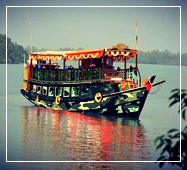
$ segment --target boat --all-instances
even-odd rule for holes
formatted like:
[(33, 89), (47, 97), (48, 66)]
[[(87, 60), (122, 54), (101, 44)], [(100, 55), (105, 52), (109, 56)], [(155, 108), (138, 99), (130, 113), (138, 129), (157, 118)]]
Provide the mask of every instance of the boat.
[[(92, 112), (102, 114), (108, 114), (112, 115), (133, 117), (138, 118), (144, 106), (147, 97), (152, 87), (160, 85), (166, 81), (164, 80), (154, 83), (155, 75), (150, 76), (142, 81), (139, 69), (138, 68), (138, 50), (129, 48), (127, 45), (120, 43), (109, 48), (93, 49), (87, 49), (75, 51), (47, 51), (33, 52), (29, 54), (29, 59), (24, 69), (24, 73), (23, 88), (21, 92), (23, 96), (36, 106), (74, 112)], [(114, 62), (124, 62), (124, 68), (114, 68)], [(67, 66), (67, 61), (73, 61), (77, 63), (76, 67), (71, 65)], [(134, 59), (134, 65), (127, 66), (127, 61), (130, 59)], [(59, 64), (61, 60), (62, 68)]]

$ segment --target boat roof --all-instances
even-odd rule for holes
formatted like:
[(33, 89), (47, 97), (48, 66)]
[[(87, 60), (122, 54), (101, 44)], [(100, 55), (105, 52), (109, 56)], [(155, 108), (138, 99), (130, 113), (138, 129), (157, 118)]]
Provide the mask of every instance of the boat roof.
[(138, 52), (136, 49), (131, 49), (127, 48), (129, 46), (125, 46), (126, 48), (120, 48), (116, 46), (111, 47), (113, 48), (95, 49), (87, 49), (75, 51), (42, 51), (30, 53), (30, 58), (34, 59), (35, 60), (47, 60), (58, 61), (62, 59), (62, 57), (66, 60), (82, 60), (90, 58), (100, 58), (104, 56), (113, 57), (118, 58), (117, 61), (123, 60), (125, 57), (128, 61), (129, 58), (135, 58), (135, 57)]
[(70, 51), (41, 51), (30, 53), (30, 58), (34, 59), (35, 60), (53, 60), (51, 61), (55, 60), (58, 61), (62, 59), (62, 57), (66, 59), (67, 60), (75, 60), (91, 58), (101, 58), (99, 57), (103, 56), (104, 50), (102, 49), (84, 49), (86, 50)]

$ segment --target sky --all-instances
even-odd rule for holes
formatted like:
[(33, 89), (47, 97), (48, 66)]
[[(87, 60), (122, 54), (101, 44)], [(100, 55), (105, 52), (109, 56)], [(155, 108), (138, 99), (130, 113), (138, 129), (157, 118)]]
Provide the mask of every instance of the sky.
[[(131, 6), (181, 6), (182, 16), (181, 18), (182, 22), (181, 34), (182, 45), (181, 43), (182, 52), (187, 52), (186, 44), (187, 44), (186, 34), (187, 26), (186, 22), (187, 20), (187, 2), (178, 0), (159, 0), (155, 1), (145, 0), (135, 0), (127, 1), (123, 0), (110, 1), (94, 1), (84, 0), (76, 1), (44, 0), (37, 1), (20, 0), (15, 1), (11, 0), (7, 0), (5, 1), (0, 1), (0, 33), (6, 33), (6, 6), (15, 6), (13, 7), (7, 7), (7, 34), (13, 42), (15, 42), (26, 47), (30, 44), (28, 19), (27, 15), (27, 11), (30, 11), (30, 16), (32, 32), (32, 43), (34, 47), (56, 50), (60, 48), (69, 47), (76, 49), (80, 47), (87, 49), (93, 49), (110, 47), (118, 43), (123, 43), (127, 45), (131, 48), (135, 48), (135, 22), (138, 22), (139, 50), (147, 51), (158, 50), (162, 51), (167, 50), (174, 52), (180, 51), (180, 7), (127, 7)], [(61, 6), (82, 6), (87, 6), (127, 6), (125, 7), (58, 7)], [(39, 6), (59, 6), (57, 7), (37, 7)], [(14, 7), (16, 6), (26, 6), (24, 7)], [(26, 7), (28, 6), (36, 6), (34, 7)]]

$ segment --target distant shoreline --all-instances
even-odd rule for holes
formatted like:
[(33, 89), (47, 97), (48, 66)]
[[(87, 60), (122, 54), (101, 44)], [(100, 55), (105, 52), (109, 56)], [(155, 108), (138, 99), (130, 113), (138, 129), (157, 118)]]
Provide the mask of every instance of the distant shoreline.
[[(167, 50), (163, 51), (159, 51), (157, 48), (156, 50), (150, 51), (145, 52), (140, 50), (138, 53), (138, 63), (141, 64), (145, 64), (164, 65), (174, 65), (179, 66), (180, 64), (180, 53), (178, 52), (174, 53)], [(8, 56), (7, 60), (8, 64), (19, 64), (23, 63), (24, 59), (23, 55), (24, 56), (25, 54), (25, 62), (28, 60), (30, 51), (30, 47), (29, 46), (25, 48), (23, 46), (16, 43), (12, 42), (10, 38), (7, 38), (7, 47), (8, 45), (7, 52), (7, 56)], [(0, 64), (5, 64), (6, 62), (6, 35), (4, 34), (0, 34)], [(181, 56), (181, 65), (183, 66), (187, 66), (187, 53), (182, 53)], [(72, 51), (81, 50), (85, 48), (80, 47), (77, 49), (75, 49), (70, 47), (66, 47), (64, 48), (60, 48), (57, 50), (62, 51)], [(33, 51), (44, 51), (49, 50), (44, 48), (40, 49), (36, 48), (38, 47), (33, 47)], [(132, 61), (127, 61), (127, 63), (130, 63)]]

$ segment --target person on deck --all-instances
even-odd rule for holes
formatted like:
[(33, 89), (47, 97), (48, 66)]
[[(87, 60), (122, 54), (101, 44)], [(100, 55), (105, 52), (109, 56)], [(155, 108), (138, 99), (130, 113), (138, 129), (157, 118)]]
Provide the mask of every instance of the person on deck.
[(91, 63), (90, 68), (95, 68), (97, 66), (94, 64), (92, 64)]
[(133, 76), (132, 74), (133, 87), (137, 87), (137, 81), (135, 71), (134, 72)]
[(121, 69), (122, 68), (118, 66), (117, 69), (117, 71), (120, 71)]
[(73, 69), (76, 68), (72, 65), (71, 65), (67, 68), (69, 69)]
[(130, 72), (130, 79), (133, 79), (134, 70), (133, 72), (134, 69), (132, 65), (130, 65), (130, 70), (129, 68)]

